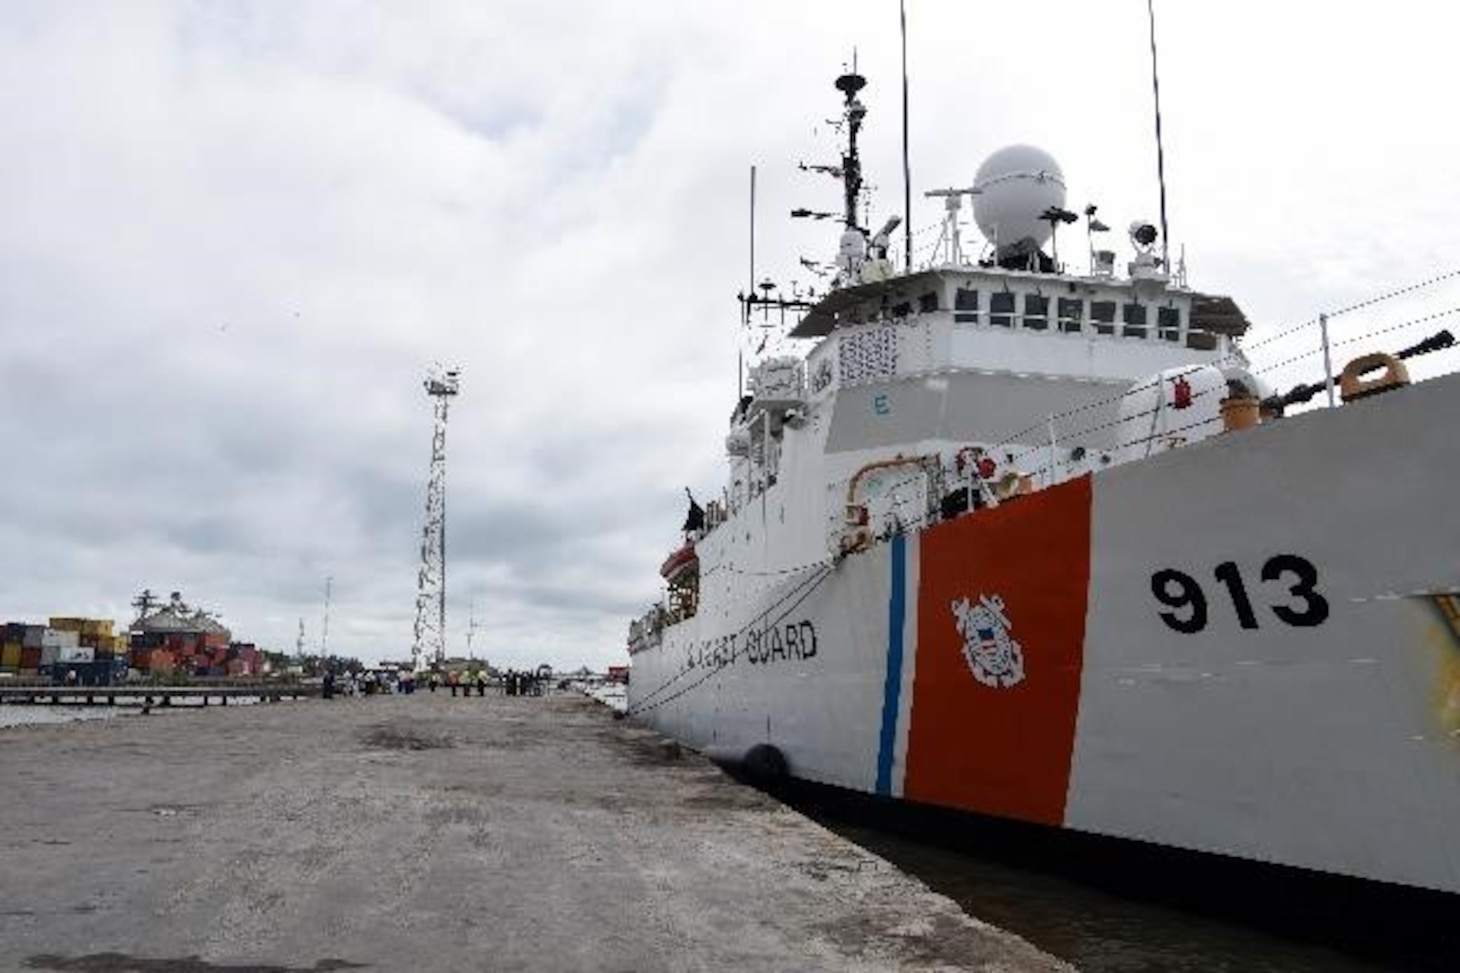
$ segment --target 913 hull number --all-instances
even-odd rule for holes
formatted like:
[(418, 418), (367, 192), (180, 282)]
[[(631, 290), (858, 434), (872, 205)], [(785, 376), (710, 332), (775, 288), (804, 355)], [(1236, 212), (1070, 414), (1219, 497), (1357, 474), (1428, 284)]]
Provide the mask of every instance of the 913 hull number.
[[(1265, 606), (1278, 621), (1293, 627), (1315, 627), (1326, 621), (1330, 613), (1329, 601), (1318, 591), (1319, 578), (1317, 568), (1305, 558), (1292, 554), (1276, 554), (1263, 563), (1260, 574), (1264, 593), (1272, 593), (1276, 598), (1263, 598)], [(1207, 628), (1210, 613), (1208, 597), (1197, 579), (1182, 571), (1166, 568), (1151, 574), (1151, 594), (1167, 609), (1157, 612), (1167, 626), (1181, 634), (1195, 634)], [(1244, 629), (1260, 629), (1259, 616), (1239, 567), (1234, 561), (1226, 561), (1212, 571), (1216, 582), (1225, 589), (1240, 626)]]

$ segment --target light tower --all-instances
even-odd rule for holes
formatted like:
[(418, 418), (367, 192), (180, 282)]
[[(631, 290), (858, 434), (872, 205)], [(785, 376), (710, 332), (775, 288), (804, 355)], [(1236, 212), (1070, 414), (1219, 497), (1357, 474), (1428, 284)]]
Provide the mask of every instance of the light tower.
[(430, 472), (427, 489), (426, 512), (423, 529), (412, 655), (413, 668), (420, 669), (422, 653), (428, 653), (434, 662), (444, 662), (446, 637), (445, 607), (446, 603), (445, 567), (446, 527), (445, 498), (445, 442), (449, 403), (458, 393), (459, 373), (455, 368), (442, 370), (438, 366), (423, 383), (427, 394), (434, 402), (434, 421)]

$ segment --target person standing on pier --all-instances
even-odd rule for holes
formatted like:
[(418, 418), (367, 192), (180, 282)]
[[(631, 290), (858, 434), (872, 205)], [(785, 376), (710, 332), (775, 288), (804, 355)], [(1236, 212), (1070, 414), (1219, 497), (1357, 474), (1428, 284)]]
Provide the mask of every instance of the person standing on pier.
[(459, 680), (458, 673), (454, 670), (450, 670), (447, 675), (447, 681), (450, 692), (453, 698), (457, 696), (458, 680)]
[(486, 668), (485, 667), (477, 671), (476, 678), (478, 693), (478, 697), (485, 697), (488, 677)]

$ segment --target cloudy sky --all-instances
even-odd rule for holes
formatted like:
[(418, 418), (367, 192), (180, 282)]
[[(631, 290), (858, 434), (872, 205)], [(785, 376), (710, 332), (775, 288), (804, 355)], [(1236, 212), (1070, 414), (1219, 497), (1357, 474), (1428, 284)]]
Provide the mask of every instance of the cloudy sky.
[[(835, 161), (833, 78), (856, 52), (867, 88), (866, 160), (876, 221), (901, 208), (896, 2), (589, 2), (585, 0), (218, 2), (0, 0), (0, 617), (24, 619), (79, 613), (129, 619), (128, 601), (145, 586), (220, 610), (238, 637), (290, 649), (303, 616), (311, 651), (319, 644), (325, 577), (333, 577), (330, 648), (370, 659), (409, 652), (431, 420), (421, 382), (432, 361), (457, 363), (464, 374), (448, 437), (451, 648), (461, 651), (471, 602), (481, 625), (473, 647), (506, 665), (620, 662), (626, 622), (656, 595), (656, 569), (682, 517), (682, 487), (719, 491), (725, 419), (735, 397), (736, 293), (747, 281), (747, 170), (759, 166), (758, 269), (787, 287), (809, 283), (796, 258), (829, 256), (835, 229), (789, 223), (791, 207), (837, 208), (836, 184), (796, 171), (796, 162)], [(1157, 3), (1172, 238), (1197, 288), (1235, 295), (1263, 335), (1371, 295), (1460, 267), (1460, 145), (1449, 100), (1457, 16), (1441, 3), (1165, 2)], [(1049, 0), (1037, 5), (909, 0), (914, 190), (967, 182), (988, 152), (1014, 141), (1037, 143), (1061, 160), (1075, 207), (1093, 201), (1113, 226), (1157, 211), (1145, 0)], [(1338, 338), (1353, 338), (1460, 304), (1455, 281), (1334, 321)], [(1354, 344), (1394, 348), (1448, 322), (1441, 320)], [(941, 218), (936, 202), (917, 200), (911, 223), (920, 232)], [(1460, 366), (1454, 352), (1431, 357), (1427, 371)]]

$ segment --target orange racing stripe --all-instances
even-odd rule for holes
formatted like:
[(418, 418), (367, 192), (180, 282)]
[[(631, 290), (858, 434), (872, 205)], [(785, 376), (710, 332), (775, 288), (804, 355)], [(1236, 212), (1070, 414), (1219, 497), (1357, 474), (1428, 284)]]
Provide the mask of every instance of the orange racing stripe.
[(917, 652), (903, 794), (911, 800), (1054, 825), (1063, 824), (1078, 709), (1090, 567), (1091, 482), (1088, 476), (927, 529), (921, 536), (920, 582), (917, 594)]

